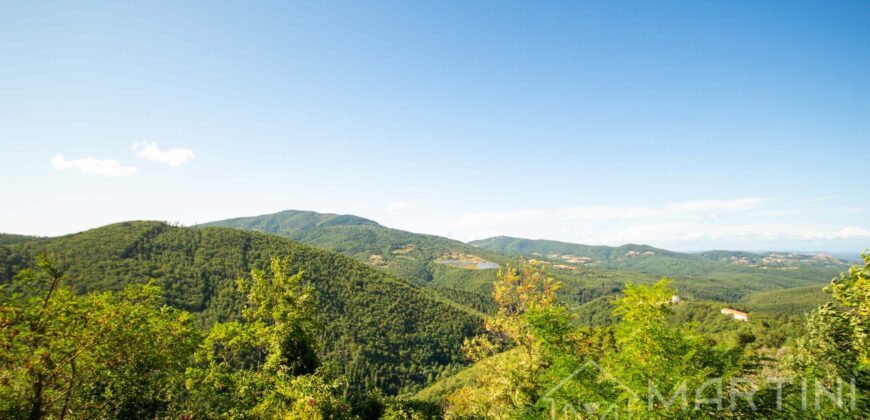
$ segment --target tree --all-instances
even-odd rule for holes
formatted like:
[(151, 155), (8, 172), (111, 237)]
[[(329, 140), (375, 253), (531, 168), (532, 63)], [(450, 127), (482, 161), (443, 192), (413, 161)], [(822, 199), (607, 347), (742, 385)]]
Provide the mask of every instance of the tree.
[(867, 337), (870, 332), (870, 254), (863, 253), (864, 266), (852, 266), (848, 273), (833, 279), (828, 290), (840, 305), (825, 304), (809, 315), (806, 321), (806, 335), (796, 340), (794, 347), (784, 359), (784, 366), (789, 373), (803, 380), (827, 389), (838, 389), (844, 381), (857, 398), (853, 406), (850, 402), (841, 407), (835, 405), (819, 406), (812, 405), (808, 408), (821, 411), (820, 415), (831, 416), (851, 415), (855, 411), (870, 412), (870, 359), (870, 342)]
[(64, 285), (65, 273), (47, 258), (39, 257), (36, 264), (39, 270), (24, 270), (17, 275), (14, 283), (5, 286), (0, 296), (0, 382), (0, 418), (83, 417), (153, 417), (170, 413), (179, 403), (182, 375), (199, 337), (188, 313), (163, 306), (161, 289), (152, 283), (129, 286), (117, 293), (104, 292), (78, 296)]
[(246, 297), (247, 304), (242, 311), (244, 322), (216, 323), (196, 354), (197, 366), (187, 370), (187, 388), (191, 395), (190, 409), (201, 416), (313, 418), (332, 418), (350, 415), (349, 406), (338, 397), (342, 387), (341, 381), (331, 381), (328, 369), (322, 368), (316, 355), (314, 338), (315, 324), (312, 317), (313, 288), (301, 284), (303, 273), (290, 274), (288, 259), (272, 258), (268, 272), (258, 269), (252, 269), (250, 279), (241, 278), (237, 282), (239, 291)]
[[(499, 272), (493, 286), (493, 296), (498, 306), (497, 315), (487, 318), (485, 325), (486, 333), (466, 341), (464, 348), (468, 357), (486, 365), (486, 373), (477, 377), (473, 384), (460, 388), (448, 397), (447, 416), (481, 416), (491, 418), (507, 418), (523, 407), (534, 404), (537, 394), (536, 379), (544, 365), (542, 357), (542, 342), (535, 334), (534, 318), (540, 325), (541, 318), (554, 311), (561, 313), (556, 304), (557, 292), (562, 285), (547, 275), (542, 266), (521, 260), (517, 270), (509, 266)], [(508, 353), (499, 357), (491, 356), (508, 349)]]
[(865, 266), (854, 265), (850, 269), (848, 275), (843, 273), (832, 281), (830, 291), (835, 299), (842, 305), (849, 317), (853, 330), (854, 337), (859, 353), (860, 363), (864, 365), (870, 364), (870, 252), (866, 252), (861, 255)]

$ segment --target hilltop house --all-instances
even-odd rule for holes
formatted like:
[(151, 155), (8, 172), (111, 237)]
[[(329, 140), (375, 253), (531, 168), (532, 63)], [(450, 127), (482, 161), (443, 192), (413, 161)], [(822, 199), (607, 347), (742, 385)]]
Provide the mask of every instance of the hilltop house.
[(728, 308), (722, 308), (720, 312), (723, 314), (729, 315), (736, 319), (744, 322), (748, 322), (748, 313)]

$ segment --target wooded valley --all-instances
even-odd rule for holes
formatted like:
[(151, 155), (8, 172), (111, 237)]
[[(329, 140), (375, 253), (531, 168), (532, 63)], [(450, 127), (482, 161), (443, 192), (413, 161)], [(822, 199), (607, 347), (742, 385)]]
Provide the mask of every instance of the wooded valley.
[[(141, 221), (115, 224), (72, 235), (47, 238), (13, 235), (0, 236), (0, 348), (0, 416), (11, 418), (107, 417), (112, 418), (275, 418), (520, 418), (636, 416), (848, 417), (870, 412), (868, 355), (870, 256), (859, 266), (830, 257), (728, 253), (683, 254), (640, 245), (609, 248), (502, 237), (468, 243), (392, 229), (358, 217), (289, 211), (188, 227)], [(809, 379), (825, 398), (803, 402), (801, 382), (770, 383), (769, 377)], [(724, 309), (746, 311), (746, 323), (720, 313)], [(477, 268), (481, 260), (499, 268)], [(835, 388), (844, 399), (829, 398)]]

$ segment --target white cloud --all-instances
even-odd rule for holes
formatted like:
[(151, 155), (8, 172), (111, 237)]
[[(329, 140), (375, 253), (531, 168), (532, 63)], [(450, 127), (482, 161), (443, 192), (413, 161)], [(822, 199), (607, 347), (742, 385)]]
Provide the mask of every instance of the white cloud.
[(391, 213), (411, 209), (417, 206), (413, 203), (404, 201), (396, 201), (390, 203), (387, 207), (387, 211)]
[(62, 155), (56, 155), (50, 161), (53, 168), (60, 170), (75, 169), (80, 170), (83, 174), (111, 177), (124, 177), (133, 175), (138, 169), (131, 166), (123, 166), (118, 161), (110, 159), (101, 160), (89, 157), (73, 160), (68, 160)]
[(820, 239), (825, 240), (848, 239), (859, 239), (870, 238), (870, 228), (865, 228), (854, 226), (848, 226), (841, 229), (833, 230), (817, 230), (806, 232), (802, 234), (802, 239)]
[(190, 149), (178, 148), (174, 148), (164, 151), (160, 150), (155, 143), (147, 143), (143, 144), (137, 143), (133, 143), (133, 149), (138, 157), (152, 161), (166, 164), (173, 167), (177, 167), (191, 160), (195, 159), (195, 153)]
[(721, 218), (721, 213), (740, 212), (757, 208), (771, 200), (762, 198), (740, 198), (728, 200), (703, 200), (671, 203), (659, 206), (582, 206), (551, 210), (537, 210), (533, 209), (468, 213), (456, 218), (444, 221), (447, 228), (458, 229), (470, 227), (491, 226), (521, 222), (552, 221), (568, 222), (575, 221), (604, 221), (657, 219), (673, 217), (690, 218), (702, 220), (712, 220)]
[(699, 200), (695, 201), (674, 203), (664, 206), (664, 210), (679, 212), (702, 211), (738, 211), (756, 208), (766, 202), (770, 201), (770, 199), (760, 198), (738, 198), (740, 199), (722, 200)]
[(597, 238), (598, 242), (609, 244), (620, 244), (630, 242), (641, 243), (686, 242), (709, 243), (759, 243), (782, 242), (857, 240), (870, 238), (870, 229), (854, 226), (841, 227), (833, 225), (806, 225), (798, 223), (767, 223), (714, 225), (702, 223), (677, 223), (648, 223), (634, 224), (610, 233), (605, 233)]
[(859, 215), (867, 214), (870, 209), (852, 208), (808, 207), (794, 202), (760, 198), (738, 198), (722, 200), (701, 200), (664, 203), (657, 205), (599, 206), (579, 206), (562, 208), (472, 212), (445, 219), (405, 221), (403, 228), (447, 235), (465, 241), (501, 235), (538, 239), (549, 239), (597, 245), (619, 245), (627, 243), (640, 243), (680, 250), (718, 249), (861, 249), (870, 244), (870, 228)]

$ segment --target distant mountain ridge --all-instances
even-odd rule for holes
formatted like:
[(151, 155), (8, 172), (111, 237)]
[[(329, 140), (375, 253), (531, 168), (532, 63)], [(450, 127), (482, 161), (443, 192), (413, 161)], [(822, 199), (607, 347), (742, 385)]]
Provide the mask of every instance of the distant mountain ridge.
[[(498, 268), (520, 257), (537, 260), (564, 283), (562, 299), (573, 304), (581, 304), (600, 297), (619, 293), (626, 282), (647, 283), (665, 276), (675, 279), (674, 286), (688, 297), (728, 302), (739, 301), (754, 293), (823, 284), (850, 266), (850, 262), (830, 257), (812, 256), (796, 253), (756, 253), (736, 251), (711, 251), (700, 253), (682, 253), (640, 244), (628, 244), (616, 247), (586, 245), (550, 240), (533, 240), (502, 236), (465, 243), (447, 238), (389, 228), (369, 219), (352, 215), (293, 210), (287, 210), (275, 213), (210, 222), (197, 227), (221, 226), (282, 236), (316, 247), (341, 253), (367, 265), (434, 290), (437, 294), (459, 305), (485, 313), (493, 311), (491, 286)], [(30, 243), (47, 239), (8, 235), (11, 242)], [(778, 295), (795, 301), (795, 293)]]
[[(617, 247), (584, 245), (558, 241), (521, 239), (503, 236), (465, 243), (446, 238), (389, 228), (367, 219), (353, 216), (290, 210), (274, 214), (212, 222), (205, 225), (257, 230), (289, 237), (307, 244), (336, 251), (414, 282), (439, 289), (457, 302), (485, 312), (491, 307), (491, 286), (496, 270), (473, 268), (503, 265), (519, 257), (539, 260), (566, 284), (562, 294), (566, 300), (577, 303), (585, 302), (596, 297), (617, 293), (626, 282), (648, 282), (663, 276), (672, 277), (681, 291), (695, 297), (725, 301), (738, 301), (751, 293), (826, 283), (839, 272), (847, 268), (849, 264), (807, 264), (795, 269), (780, 266), (760, 267), (717, 260), (718, 254), (702, 255), (676, 252), (646, 245), (630, 244)], [(492, 265), (479, 261), (492, 261)]]
[(619, 246), (596, 246), (549, 240), (534, 240), (504, 236), (499, 236), (470, 242), (470, 245), (510, 255), (545, 255), (553, 257), (568, 256), (589, 258), (586, 264), (602, 263), (600, 265), (607, 266), (605, 262), (634, 257), (663, 257), (676, 258), (687, 261), (699, 261), (703, 259), (752, 267), (789, 267), (795, 264), (819, 267), (847, 267), (851, 262), (823, 253), (768, 252), (758, 253), (739, 251), (716, 250), (697, 253), (682, 253), (654, 247), (648, 245), (630, 244)]
[[(767, 255), (725, 251), (715, 251), (699, 254), (680, 253), (644, 245), (629, 244), (617, 247), (584, 245), (557, 241), (527, 239), (502, 236), (469, 242), (474, 246), (508, 255), (543, 259), (561, 264), (617, 270), (625, 270), (662, 276), (690, 279), (694, 278), (712, 280), (730, 288), (740, 283), (756, 290), (787, 288), (826, 283), (834, 276), (850, 266), (850, 262), (830, 257), (816, 259), (804, 256), (790, 256), (784, 253), (771, 253)], [(734, 294), (732, 299), (739, 298), (741, 294)]]
[(280, 212), (248, 217), (240, 217), (202, 224), (201, 226), (217, 226), (237, 228), (275, 234), (290, 237), (298, 236), (303, 232), (320, 227), (341, 226), (358, 226), (363, 225), (380, 226), (377, 222), (357, 216), (327, 213), (319, 213), (311, 211), (286, 210)]
[[(338, 252), (418, 283), (467, 291), (469, 283), (489, 285), (494, 279), (496, 268), (510, 261), (507, 257), (454, 240), (438, 236), (410, 232), (386, 227), (368, 219), (351, 215), (325, 214), (310, 211), (287, 210), (271, 214), (210, 222), (200, 226), (217, 226), (259, 231), (287, 237), (313, 246)], [(488, 299), (488, 293), (482, 297)]]
[(775, 267), (796, 269), (802, 266), (833, 267), (840, 267), (853, 263), (847, 260), (841, 259), (826, 253), (769, 252), (757, 253), (737, 251), (717, 250), (698, 253), (698, 255), (711, 260), (718, 261), (754, 267)]
[(641, 244), (626, 244), (618, 247), (580, 244), (553, 240), (535, 240), (505, 236), (499, 236), (485, 239), (470, 241), (470, 245), (488, 249), (497, 249), (512, 255), (524, 255), (536, 252), (548, 254), (566, 254), (587, 256), (594, 259), (611, 259), (628, 254), (634, 255), (636, 253), (651, 255), (659, 255), (676, 256), (681, 254), (676, 252)]

